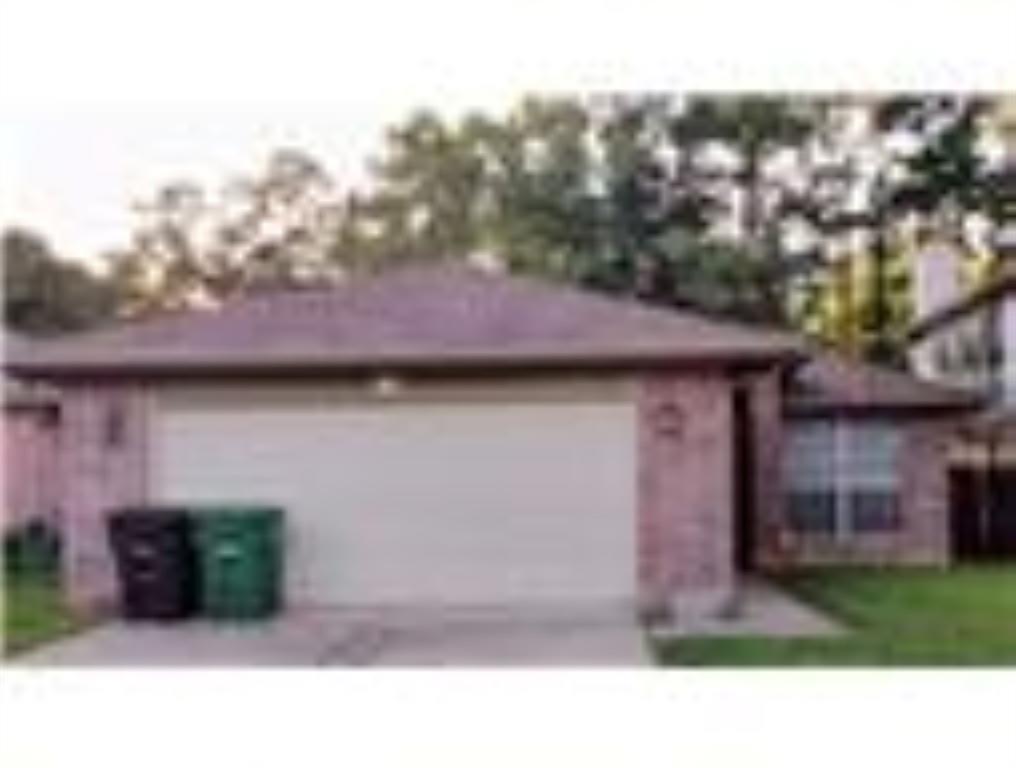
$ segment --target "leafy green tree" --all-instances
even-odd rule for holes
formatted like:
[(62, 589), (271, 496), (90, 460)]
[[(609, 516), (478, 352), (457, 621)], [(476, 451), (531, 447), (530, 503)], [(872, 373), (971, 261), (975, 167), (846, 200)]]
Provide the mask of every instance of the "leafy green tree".
[[(885, 362), (900, 362), (902, 332), (910, 321), (910, 260), (919, 256), (914, 247), (914, 233), (934, 231), (972, 252), (966, 229), (971, 218), (987, 210), (987, 168), (980, 151), (981, 119), (989, 103), (979, 98), (911, 96), (876, 99), (845, 99), (825, 104), (825, 145), (814, 173), (793, 204), (813, 228), (823, 264), (806, 288), (812, 295), (798, 306), (818, 319), (828, 312), (821, 302), (830, 302), (841, 321), (825, 326), (842, 347)], [(859, 135), (850, 136), (844, 125), (866, 125)]]
[(807, 171), (802, 162), (810, 139), (818, 129), (820, 101), (813, 99), (756, 95), (727, 97), (692, 97), (671, 125), (671, 135), (678, 145), (698, 147), (698, 154), (713, 158), (704, 160), (713, 187), (722, 190), (726, 211), (726, 223), (748, 257), (759, 263), (751, 268), (762, 277), (756, 287), (770, 319), (784, 322), (788, 312), (790, 288), (798, 270), (788, 236), (788, 202), (794, 195), (796, 178)]
[[(376, 164), (377, 180), (372, 195), (354, 200), (352, 220), (345, 222), (338, 251), (373, 254), (365, 260), (376, 265), (406, 259), (464, 257), (474, 250), (494, 251), (513, 270), (533, 271), (662, 304), (724, 305), (736, 295), (744, 315), (772, 320), (775, 313), (760, 300), (763, 262), (749, 263), (747, 248), (706, 239), (713, 218), (722, 213), (725, 202), (705, 159), (701, 137), (677, 146), (671, 128), (677, 104), (665, 97), (611, 97), (588, 100), (526, 100), (501, 120), (473, 114), (457, 124), (447, 124), (431, 113), (418, 115), (388, 136), (387, 153)], [(712, 276), (740, 268), (742, 280), (727, 295), (705, 296), (707, 290), (724, 295), (725, 285)]]
[[(899, 362), (901, 351), (899, 344), (900, 319), (893, 311), (900, 303), (898, 298), (900, 279), (892, 258), (908, 223), (917, 224), (919, 233), (934, 232), (949, 239), (969, 257), (975, 252), (967, 228), (972, 218), (991, 212), (989, 168), (981, 147), (985, 116), (992, 102), (982, 97), (924, 95), (890, 98), (878, 101), (872, 106), (877, 144), (881, 150), (878, 166), (869, 177), (865, 224), (871, 232), (870, 306), (866, 315), (867, 355), (888, 362)], [(911, 258), (920, 258), (920, 252), (914, 252)]]
[[(340, 195), (318, 162), (298, 152), (278, 153), (261, 173), (212, 193), (189, 184), (168, 185), (143, 209), (130, 247), (112, 257), (113, 277), (131, 312), (192, 305), (270, 286), (306, 285), (397, 263), (468, 257), (475, 252), (492, 252), (512, 271), (532, 272), (663, 305), (695, 307), (755, 321), (845, 330), (844, 346), (887, 359), (906, 319), (906, 280), (900, 274), (912, 221), (938, 221), (1000, 207), (1002, 183), (991, 183), (977, 149), (984, 106), (980, 100), (915, 97), (902, 100), (763, 96), (688, 97), (637, 94), (524, 100), (502, 117), (473, 113), (457, 121), (421, 111), (390, 131), (366, 188)], [(856, 115), (871, 117), (868, 130), (858, 138), (847, 129)], [(823, 302), (852, 309), (830, 325)], [(903, 150), (896, 144), (902, 133), (910, 137)]]
[(478, 246), (483, 184), (484, 164), (470, 136), (447, 125), (435, 113), (421, 112), (410, 119), (405, 125), (392, 129), (388, 135), (387, 155), (375, 162), (374, 171), (378, 181), (378, 191), (362, 210), (368, 215), (367, 232), (375, 235), (377, 257), (386, 261), (431, 259), (469, 252)]
[(774, 321), (770, 306), (758, 285), (767, 278), (765, 264), (753, 258), (743, 245), (729, 241), (703, 238), (675, 228), (662, 239), (661, 248), (663, 267), (657, 272), (656, 294), (657, 302), (714, 315), (719, 318), (734, 319), (746, 322), (770, 324)]
[[(903, 334), (913, 320), (913, 309), (911, 295), (910, 252), (895, 245), (878, 259), (871, 251), (859, 250), (831, 262), (814, 275), (814, 281), (807, 291), (799, 291), (795, 298), (797, 303), (796, 324), (805, 332), (849, 356), (872, 359), (891, 364), (901, 363)], [(881, 281), (885, 290), (876, 291), (875, 287)], [(876, 280), (874, 272), (881, 269), (882, 275)]]
[(335, 260), (333, 247), (343, 214), (342, 204), (327, 173), (317, 161), (300, 151), (285, 150), (274, 153), (260, 174), (231, 180), (215, 194), (187, 181), (164, 185), (150, 200), (136, 207), (138, 222), (128, 247), (107, 254), (112, 280), (127, 315), (214, 303), (241, 293), (268, 288), (314, 284), (337, 279), (344, 266)]
[(596, 203), (589, 191), (593, 160), (589, 145), (589, 116), (579, 103), (566, 99), (524, 101), (501, 121), (475, 113), (452, 125), (432, 113), (420, 113), (390, 132), (382, 155), (373, 165), (375, 177), (371, 194), (351, 197), (336, 251), (374, 266), (409, 260), (464, 258), (474, 251), (493, 250), (513, 269), (534, 270), (554, 275), (568, 274), (577, 255), (590, 249), (597, 235)]
[(769, 165), (781, 151), (798, 151), (815, 129), (814, 102), (798, 98), (751, 95), (727, 97), (692, 97), (685, 110), (675, 118), (671, 131), (677, 141), (695, 144), (719, 144), (733, 154), (734, 163), (726, 168), (717, 167), (716, 173), (722, 176), (742, 194), (738, 217), (740, 232), (752, 247), (763, 247), (772, 236), (772, 230), (776, 223), (771, 216), (781, 190), (779, 177), (770, 170)]
[(112, 289), (104, 279), (80, 265), (58, 257), (44, 237), (27, 229), (15, 227), (6, 230), (2, 237), (5, 323), (7, 327), (27, 334), (42, 335), (86, 329), (111, 317), (115, 310), (115, 297)]
[(819, 124), (814, 141), (808, 152), (807, 171), (800, 186), (784, 202), (783, 214), (805, 223), (811, 236), (810, 269), (802, 270), (795, 297), (798, 322), (848, 353), (886, 359), (892, 356), (887, 345), (889, 316), (887, 287), (888, 239), (892, 237), (885, 192), (887, 175), (885, 135), (873, 127), (871, 104), (853, 98), (823, 100), (818, 105)]
[(991, 100), (980, 96), (947, 96), (930, 95), (890, 98), (879, 102), (875, 108), (875, 117), (883, 135), (904, 135), (910, 139), (911, 147), (886, 157), (885, 165), (889, 172), (896, 171), (896, 177), (887, 189), (885, 204), (897, 216), (911, 214), (921, 217), (925, 223), (945, 229), (958, 243), (965, 241), (964, 226), (966, 217), (985, 211), (988, 203), (987, 188), (988, 162), (980, 147), (985, 117), (992, 104)]
[[(700, 174), (693, 147), (676, 147), (667, 132), (676, 106), (669, 98), (654, 96), (611, 96), (603, 102), (596, 130), (601, 160), (595, 181), (599, 194), (597, 201), (597, 240), (581, 261), (580, 281), (595, 287), (633, 295), (648, 301), (665, 304), (684, 303), (692, 293), (683, 296), (675, 290), (675, 270), (680, 263), (686, 270), (698, 263), (689, 259), (695, 239), (703, 236), (720, 205)], [(690, 285), (693, 275), (684, 275)]]

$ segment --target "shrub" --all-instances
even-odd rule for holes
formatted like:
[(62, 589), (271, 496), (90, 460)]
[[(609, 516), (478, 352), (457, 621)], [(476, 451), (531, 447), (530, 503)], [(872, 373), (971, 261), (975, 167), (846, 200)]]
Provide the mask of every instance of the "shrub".
[(61, 545), (59, 530), (42, 520), (34, 520), (10, 529), (4, 534), (3, 548), (4, 552), (4, 565), (6, 573), (17, 575), (27, 574), (36, 575), (55, 575), (59, 568)]

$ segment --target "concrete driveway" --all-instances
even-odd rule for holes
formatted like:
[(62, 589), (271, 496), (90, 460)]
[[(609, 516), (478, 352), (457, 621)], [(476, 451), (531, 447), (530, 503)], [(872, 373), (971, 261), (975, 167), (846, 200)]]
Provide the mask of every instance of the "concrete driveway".
[(610, 616), (515, 617), (494, 615), (442, 617), (426, 616), (377, 616), (327, 611), (291, 611), (282, 617), (254, 624), (229, 624), (200, 621), (160, 625), (114, 621), (14, 659), (17, 666), (74, 667), (293, 667), (316, 666), (508, 666), (531, 667), (562, 666), (644, 666), (649, 660), (642, 631), (630, 617)]
[[(15, 664), (30, 666), (261, 667), (348, 666), (417, 667), (467, 666), (488, 667), (646, 666), (650, 661), (645, 635), (633, 618), (630, 606), (558, 606), (536, 610), (475, 609), (439, 610), (432, 609), (346, 610), (292, 610), (272, 621), (242, 624), (195, 621), (164, 625), (112, 622), (15, 659)], [(760, 578), (743, 580), (723, 615), (693, 618), (676, 615), (673, 623), (653, 628), (653, 637), (722, 636), (829, 636), (845, 631), (843, 627)]]

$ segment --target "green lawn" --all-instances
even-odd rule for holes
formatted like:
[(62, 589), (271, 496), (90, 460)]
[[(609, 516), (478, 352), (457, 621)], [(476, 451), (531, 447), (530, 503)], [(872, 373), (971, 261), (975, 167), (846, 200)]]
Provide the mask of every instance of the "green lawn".
[(81, 628), (84, 624), (64, 607), (54, 578), (42, 575), (7, 574), (4, 580), (4, 637), (3, 650), (5, 656), (12, 656)]
[(959, 567), (949, 571), (917, 569), (837, 569), (809, 571), (780, 580), (787, 590), (842, 621), (851, 630), (842, 637), (790, 639), (760, 638), (687, 638), (653, 642), (658, 661), (667, 666), (758, 666), (887, 665), (910, 666), (1016, 665), (1016, 566)]

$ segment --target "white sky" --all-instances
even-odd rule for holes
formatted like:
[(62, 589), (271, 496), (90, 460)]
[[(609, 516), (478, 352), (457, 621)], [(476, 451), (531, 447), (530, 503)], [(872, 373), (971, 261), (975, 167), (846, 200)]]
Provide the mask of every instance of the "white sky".
[[(180, 107), (172, 109), (87, 110), (26, 115), (11, 129), (16, 149), (14, 183), (4, 201), (5, 217), (48, 235), (60, 254), (87, 258), (121, 242), (131, 230), (131, 203), (153, 192), (160, 184), (180, 179), (199, 181), (213, 188), (234, 175), (256, 172), (272, 150), (288, 146), (308, 150), (328, 167), (340, 185), (357, 185), (364, 180), (367, 161), (381, 148), (385, 128), (404, 118), (414, 106), (408, 102), (400, 104), (343, 103), (331, 107)], [(445, 104), (443, 112), (454, 115), (462, 109)]]
[[(752, 18), (751, 4), (727, 0), (693, 3), (608, 0), (517, 0), (503, 4), (456, 0), (337, 2), (302, 0), (176, 0), (168, 4), (133, 0), (0, 0), (0, 226), (17, 222), (42, 231), (62, 254), (86, 258), (125, 239), (131, 203), (162, 183), (183, 177), (214, 184), (229, 175), (255, 170), (272, 148), (294, 145), (322, 159), (342, 184), (361, 179), (367, 155), (381, 147), (382, 129), (423, 104), (454, 115), (469, 107), (500, 109), (525, 92), (617, 90), (698, 90), (766, 88), (956, 87), (957, 63), (943, 60), (941, 37), (958, 38), (957, 20), (922, 3), (922, 33), (909, 38), (904, 59), (896, 38), (901, 22), (875, 0), (836, 5), (771, 0), (764, 4), (764, 17)], [(971, 0), (964, 6), (978, 53), (996, 48), (1006, 61), (1012, 3)], [(965, 83), (1000, 88), (1016, 80), (988, 59)], [(771, 26), (782, 11), (794, 25)], [(827, 34), (802, 32), (810, 22)], [(854, 41), (865, 39), (863, 56)]]

